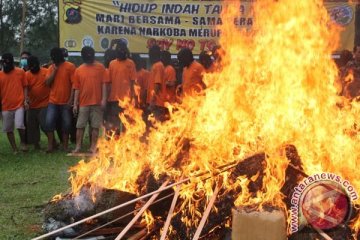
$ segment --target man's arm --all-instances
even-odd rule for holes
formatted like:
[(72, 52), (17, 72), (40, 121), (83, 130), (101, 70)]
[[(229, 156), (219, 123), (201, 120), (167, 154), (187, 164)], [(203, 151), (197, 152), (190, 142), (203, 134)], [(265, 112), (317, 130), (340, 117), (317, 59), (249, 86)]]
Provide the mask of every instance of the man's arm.
[(137, 98), (135, 94), (135, 80), (131, 80), (130, 83), (131, 84), (130, 87), (130, 100), (132, 103), (133, 99), (135, 101), (135, 105), (137, 105)]
[(29, 109), (29, 105), (28, 92), (28, 88), (27, 86), (23, 88), (24, 96), (24, 107), (26, 110)]
[(76, 115), (78, 114), (79, 97), (79, 91), (78, 89), (74, 89), (74, 91), (72, 91), (74, 96), (73, 112), (75, 116)]
[(102, 95), (101, 106), (103, 110), (105, 110), (108, 96), (108, 92), (109, 86), (111, 84), (103, 83), (102, 84)]
[(45, 82), (48, 87), (51, 87), (55, 79), (56, 74), (58, 70), (58, 68), (54, 63), (53, 68), (53, 70), (49, 77), (45, 80), (47, 81)]
[(156, 99), (160, 97), (159, 95), (161, 90), (161, 84), (159, 83), (155, 83), (154, 89), (154, 93), (152, 97), (151, 103), (154, 105), (156, 101)]
[(76, 105), (74, 103), (75, 91), (77, 91), (73, 88), (72, 87), (70, 97), (68, 101), (68, 105), (73, 106), (71, 105)]

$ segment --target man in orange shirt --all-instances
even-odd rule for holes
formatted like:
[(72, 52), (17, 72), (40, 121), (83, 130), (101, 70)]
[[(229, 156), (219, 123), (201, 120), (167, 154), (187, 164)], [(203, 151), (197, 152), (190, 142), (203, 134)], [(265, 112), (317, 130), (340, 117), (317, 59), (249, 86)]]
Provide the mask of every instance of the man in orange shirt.
[(29, 144), (33, 144), (36, 149), (40, 149), (40, 129), (45, 132), (45, 124), (47, 108), (49, 97), (50, 89), (45, 82), (47, 74), (47, 69), (41, 67), (38, 58), (34, 56), (30, 56), (28, 59), (28, 65), (29, 71), (26, 72), (26, 80), (28, 84), (29, 108), (26, 121), (27, 121), (28, 131), (29, 134), (27, 136)]
[(161, 121), (166, 121), (169, 117), (169, 113), (167, 109), (164, 104), (166, 100), (166, 90), (165, 73), (165, 69), (164, 65), (161, 61), (161, 51), (159, 46), (155, 45), (150, 48), (149, 53), (149, 58), (152, 65), (150, 72), (149, 82), (148, 86), (147, 101), (149, 105), (150, 110), (154, 115), (155, 119)]
[(205, 71), (204, 67), (201, 64), (194, 60), (193, 55), (190, 49), (186, 48), (183, 48), (178, 54), (178, 58), (179, 62), (183, 67), (183, 71), (182, 92), (184, 96), (192, 96), (197, 95), (206, 87), (203, 81), (203, 75)]
[(146, 68), (146, 63), (145, 59), (141, 58), (139, 54), (134, 54), (133, 53), (132, 58), (136, 66), (136, 76), (137, 74), (136, 81), (136, 85), (137, 85), (139, 89), (137, 93), (138, 102), (141, 109), (145, 110), (146, 106), (147, 90), (150, 73)]
[(21, 69), (14, 66), (14, 59), (12, 54), (8, 53), (2, 55), (3, 69), (0, 73), (0, 96), (2, 107), (3, 131), (7, 133), (8, 140), (15, 154), (18, 151), (15, 140), (14, 131), (14, 125), (18, 131), (20, 136), (21, 144), (20, 146), (22, 151), (26, 151), (27, 149), (25, 138), (24, 113), (24, 108), (28, 108), (27, 99), (27, 88), (26, 90), (27, 83), (25, 77), (25, 72)]
[(72, 83), (73, 75), (76, 69), (75, 65), (69, 62), (65, 61), (63, 53), (61, 49), (56, 47), (51, 50), (51, 57), (53, 64), (49, 67), (46, 82), (47, 86), (50, 87), (50, 91), (49, 102), (46, 117), (46, 128), (48, 132), (48, 148), (47, 152), (52, 152), (54, 149), (54, 131), (56, 128), (56, 123), (59, 116), (61, 120), (62, 138), (63, 147), (64, 151), (68, 151), (69, 132), (70, 132), (72, 125), (72, 119), (71, 108), (70, 104), (72, 99)]
[(75, 89), (75, 93), (73, 111), (76, 116), (78, 113), (76, 140), (76, 149), (72, 152), (77, 153), (81, 151), (84, 132), (84, 130), (88, 122), (90, 122), (91, 128), (91, 145), (89, 151), (92, 153), (96, 153), (97, 143), (99, 132), (99, 128), (101, 127), (103, 119), (103, 113), (102, 109), (104, 109), (106, 105), (106, 86), (105, 84), (107, 76), (105, 68), (101, 63), (95, 61), (95, 52), (93, 48), (87, 46), (82, 48), (81, 54), (84, 64), (77, 68), (74, 75), (74, 83), (73, 88)]
[(166, 86), (165, 91), (166, 97), (166, 101), (172, 104), (176, 102), (176, 72), (175, 68), (171, 65), (171, 56), (170, 52), (166, 51), (163, 51), (162, 54), (161, 59), (163, 63), (165, 68), (164, 71), (164, 75)]
[(122, 102), (127, 101), (135, 101), (135, 95), (134, 86), (136, 78), (136, 70), (134, 62), (128, 58), (128, 50), (126, 44), (121, 41), (116, 47), (117, 59), (110, 62), (109, 67), (109, 80), (107, 81), (109, 92), (107, 107), (105, 114), (105, 126), (107, 131), (113, 131), (117, 135), (119, 135), (121, 131), (125, 130), (122, 125), (120, 120), (119, 115), (124, 110), (124, 106)]
[(211, 58), (211, 55), (212, 53), (206, 51), (202, 51), (199, 56), (199, 61), (205, 69), (206, 73), (211, 73), (215, 71), (215, 68), (213, 62)]

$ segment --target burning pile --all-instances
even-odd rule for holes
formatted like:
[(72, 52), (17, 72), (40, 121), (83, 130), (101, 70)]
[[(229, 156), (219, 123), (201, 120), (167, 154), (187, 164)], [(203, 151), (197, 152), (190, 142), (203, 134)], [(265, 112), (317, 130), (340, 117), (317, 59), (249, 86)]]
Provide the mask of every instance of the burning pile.
[[(146, 143), (139, 141), (146, 129), (140, 111), (129, 106), (125, 112), (131, 119), (121, 116), (127, 131), (120, 139), (101, 140), (99, 155), (88, 162), (82, 161), (71, 169), (72, 194), (77, 195), (86, 185), (95, 197), (98, 189), (113, 189), (140, 195), (150, 190), (137, 185), (145, 171), (152, 175), (158, 187), (167, 179), (175, 182), (190, 177), (190, 181), (183, 183), (179, 192), (180, 204), (176, 207), (170, 233), (182, 240), (192, 236), (201, 219), (201, 212), (218, 187), (218, 199), (214, 211), (230, 211), (233, 206), (254, 207), (265, 210), (269, 206), (287, 211), (286, 200), (293, 187), (301, 179), (295, 178), (292, 184), (286, 182), (291, 176), (288, 169), (290, 160), (283, 151), (288, 144), (295, 146), (302, 161), (294, 169), (296, 177), (300, 171), (309, 175), (326, 172), (335, 173), (352, 183), (355, 189), (360, 189), (360, 180), (357, 176), (357, 167), (360, 162), (360, 135), (355, 130), (359, 123), (360, 109), (358, 103), (350, 103), (336, 95), (334, 83), (338, 75), (338, 71), (330, 56), (337, 47), (340, 29), (333, 25), (321, 0), (277, 0), (256, 1), (253, 6), (255, 22), (252, 31), (237, 28), (233, 23), (239, 12), (240, 2), (224, 1), (222, 33), (220, 43), (223, 49), (221, 71), (204, 75), (207, 88), (203, 95), (183, 99), (182, 105), (176, 106), (177, 110), (171, 112), (171, 120), (155, 124), (155, 129), (148, 135)], [(237, 165), (246, 170), (245, 174), (236, 174), (236, 170), (220, 172), (221, 167), (237, 159), (242, 159), (260, 152), (265, 153), (258, 165)], [(206, 181), (199, 181), (198, 173), (210, 172), (213, 177)], [(216, 225), (229, 225), (230, 214), (226, 213)], [(352, 223), (353, 234), (360, 229), (359, 215)], [(336, 107), (340, 101), (343, 107)], [(214, 218), (207, 223), (216, 222)]]

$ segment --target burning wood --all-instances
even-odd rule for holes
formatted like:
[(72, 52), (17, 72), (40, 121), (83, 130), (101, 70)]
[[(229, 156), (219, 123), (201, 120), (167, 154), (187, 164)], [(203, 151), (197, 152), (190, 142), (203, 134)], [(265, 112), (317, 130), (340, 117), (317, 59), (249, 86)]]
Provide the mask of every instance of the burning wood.
[[(45, 217), (44, 229), (46, 229), (50, 232), (52, 230), (56, 230), (57, 228), (65, 226), (74, 222), (104, 211), (108, 209), (128, 202), (135, 199), (136, 195), (130, 193), (108, 189), (100, 189), (93, 195), (89, 187), (83, 187), (79, 195), (68, 194), (59, 200), (50, 202), (44, 209), (44, 219)], [(87, 221), (92, 226), (96, 226), (96, 224), (106, 223), (116, 218), (118, 218), (130, 212), (135, 210), (135, 202), (123, 208), (110, 212), (109, 214), (100, 216), (96, 221)], [(115, 224), (128, 223), (132, 217), (129, 216), (116, 221)], [(83, 228), (74, 228), (76, 232), (84, 230)], [(56, 222), (58, 227), (54, 228), (50, 227), (54, 225), (54, 221)]]

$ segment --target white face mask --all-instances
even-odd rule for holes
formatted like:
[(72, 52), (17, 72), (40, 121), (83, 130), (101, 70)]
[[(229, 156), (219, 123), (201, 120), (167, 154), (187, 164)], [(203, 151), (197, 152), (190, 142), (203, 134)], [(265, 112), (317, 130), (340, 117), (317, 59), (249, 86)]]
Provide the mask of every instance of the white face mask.
[(67, 57), (64, 58), (66, 62), (67, 61), (70, 59)]

